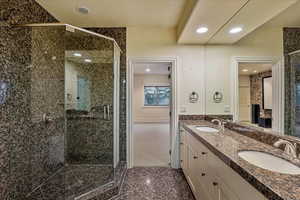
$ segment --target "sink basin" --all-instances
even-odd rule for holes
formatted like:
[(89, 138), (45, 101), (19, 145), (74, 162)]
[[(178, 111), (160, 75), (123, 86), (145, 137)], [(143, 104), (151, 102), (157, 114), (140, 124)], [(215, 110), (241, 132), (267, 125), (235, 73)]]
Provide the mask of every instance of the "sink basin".
[(239, 157), (258, 167), (268, 170), (281, 173), (288, 174), (300, 174), (300, 167), (299, 167), (288, 161), (278, 157), (271, 155), (272, 154), (256, 151), (242, 151), (238, 153)]
[(219, 130), (214, 128), (203, 126), (196, 126), (196, 129), (200, 131), (207, 132), (215, 133), (219, 132)]

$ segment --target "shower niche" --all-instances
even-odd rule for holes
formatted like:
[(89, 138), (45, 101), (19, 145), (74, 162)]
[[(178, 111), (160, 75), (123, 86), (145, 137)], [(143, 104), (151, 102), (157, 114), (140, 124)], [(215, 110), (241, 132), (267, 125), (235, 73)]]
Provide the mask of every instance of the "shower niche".
[(28, 143), (30, 155), (30, 162), (29, 162), (31, 177), (28, 181), (29, 189), (25, 196), (29, 199), (36, 199), (55, 200), (88, 199), (100, 194), (118, 181), (120, 174), (119, 151), (119, 67), (121, 50), (114, 39), (79, 28), (64, 24), (35, 24), (17, 27), (16, 31), (25, 33), (30, 36), (23, 48), (31, 52), (26, 61), (26, 70), (29, 94), (31, 127), (34, 135)]

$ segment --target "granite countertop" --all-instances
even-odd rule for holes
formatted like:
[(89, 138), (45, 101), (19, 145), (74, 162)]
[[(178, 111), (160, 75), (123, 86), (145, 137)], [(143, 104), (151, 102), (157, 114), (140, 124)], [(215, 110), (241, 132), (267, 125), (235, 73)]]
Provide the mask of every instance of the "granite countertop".
[(201, 134), (197, 134), (198, 131), (195, 129), (194, 125), (204, 125), (212, 127), (216, 127), (215, 125), (207, 121), (201, 120), (182, 120), (180, 122), (186, 130), (201, 142), (226, 164), (239, 174), (267, 198), (273, 200), (300, 200), (300, 175), (295, 175), (283, 174), (263, 169), (249, 163), (238, 156), (238, 152), (244, 150), (252, 150), (266, 152), (289, 161), (299, 166), (300, 166), (300, 162), (298, 159), (294, 159), (283, 153), (283, 151), (270, 145), (258, 141), (231, 130), (225, 129), (224, 133), (213, 134), (201, 132)]

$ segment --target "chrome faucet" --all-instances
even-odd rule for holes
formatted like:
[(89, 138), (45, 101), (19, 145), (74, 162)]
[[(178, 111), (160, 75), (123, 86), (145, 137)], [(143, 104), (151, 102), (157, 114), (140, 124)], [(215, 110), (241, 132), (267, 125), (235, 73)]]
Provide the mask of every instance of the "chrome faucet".
[(296, 154), (297, 145), (296, 143), (292, 144), (292, 143), (286, 140), (280, 139), (278, 141), (273, 144), (275, 145), (273, 146), (278, 147), (284, 144), (285, 144), (285, 147), (284, 152), (289, 155), (290, 155), (295, 158), (297, 158), (297, 152)]
[(226, 122), (222, 122), (222, 121), (218, 119), (214, 119), (210, 122), (215, 123), (216, 121), (219, 128), (220, 131), (224, 132), (225, 130), (225, 126)]

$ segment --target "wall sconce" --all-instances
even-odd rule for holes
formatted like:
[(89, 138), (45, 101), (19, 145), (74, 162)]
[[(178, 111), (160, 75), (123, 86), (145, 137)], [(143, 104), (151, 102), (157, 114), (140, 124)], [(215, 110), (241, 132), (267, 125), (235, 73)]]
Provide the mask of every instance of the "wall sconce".
[(213, 96), (213, 99), (215, 103), (221, 103), (223, 99), (223, 94), (220, 92), (216, 91)]
[(190, 103), (196, 103), (198, 101), (199, 97), (198, 93), (197, 93), (193, 91), (190, 95), (189, 98)]

